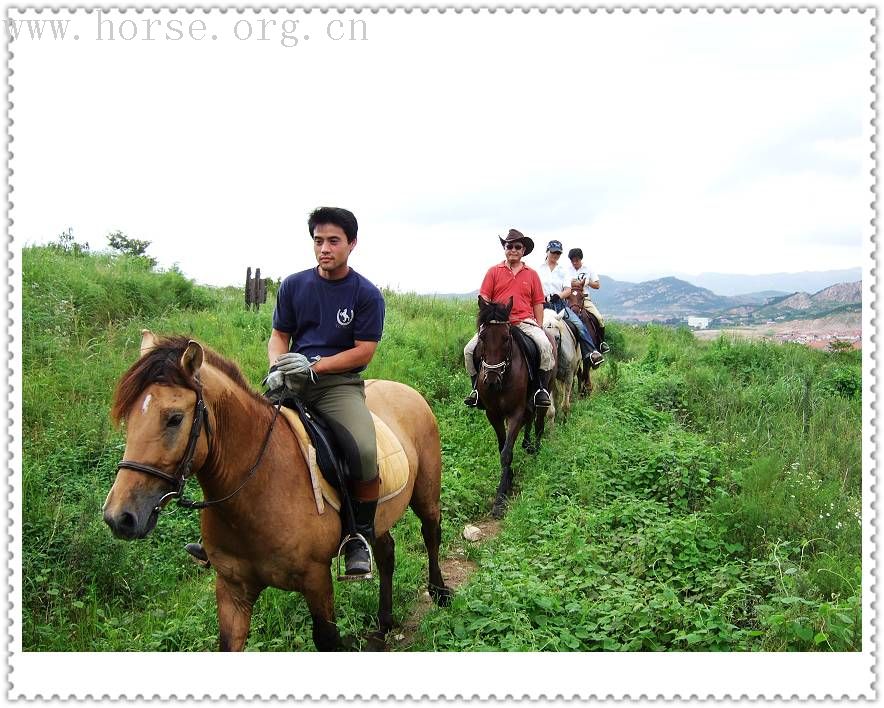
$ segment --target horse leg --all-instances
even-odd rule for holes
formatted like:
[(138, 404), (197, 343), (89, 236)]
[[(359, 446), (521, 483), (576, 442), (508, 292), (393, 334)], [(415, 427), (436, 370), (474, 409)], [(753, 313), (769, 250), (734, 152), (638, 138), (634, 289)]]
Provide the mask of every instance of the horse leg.
[(439, 552), (441, 541), (441, 511), (437, 520), (422, 519), (421, 531), (428, 554), (429, 568), (428, 590), (431, 597), (436, 604), (441, 607), (447, 607), (450, 603), (453, 596), (452, 590), (445, 585), (439, 562)]
[(392, 629), (393, 625), (392, 607), (393, 603), (393, 576), (395, 565), (395, 544), (392, 535), (388, 532), (375, 539), (372, 545), (373, 551), (379, 574), (379, 600), (377, 620), (378, 629), (370, 634), (367, 641), (366, 649), (370, 650), (381, 651), (385, 650), (385, 641), (387, 633)]
[(303, 594), (307, 603), (313, 623), (312, 637), (317, 651), (335, 651), (341, 648), (341, 638), (334, 617), (334, 603), (331, 573), (331, 567), (316, 563), (310, 568), (305, 579)]
[[(534, 424), (535, 430), (535, 447), (534, 452), (536, 453), (540, 450), (542, 438), (544, 432), (547, 415), (547, 411), (540, 409), (535, 414)], [(530, 421), (528, 425), (530, 426)]]
[(233, 583), (217, 574), (215, 589), (220, 638), (219, 645), (220, 651), (242, 651), (248, 636), (253, 605), (262, 589), (239, 583)]
[(526, 408), (522, 409), (513, 414), (509, 421), (506, 439), (500, 454), (501, 468), (501, 476), (491, 513), (492, 517), (497, 519), (502, 518), (506, 507), (506, 499), (512, 492), (513, 480), (512, 465), (513, 449), (526, 415)]
[[(524, 430), (523, 440), (522, 445), (523, 449), (530, 454), (533, 454), (536, 450), (532, 443), (530, 438), (531, 430), (531, 425), (527, 421), (523, 422)], [(526, 409), (526, 418), (529, 414)]]
[(438, 452), (439, 446), (425, 446), (420, 454), (419, 472), (409, 504), (421, 522), (421, 531), (427, 551), (429, 568), (428, 579), (428, 591), (436, 604), (443, 607), (449, 606), (453, 593), (446, 585), (442, 575), (439, 560), (439, 552), (442, 538), (440, 497), (441, 475), (441, 459)]
[(506, 431), (505, 420), (503, 417), (486, 410), (486, 416), (493, 428), (497, 437), (499, 452), (502, 452), (506, 438)]
[(589, 378), (590, 368), (584, 361), (578, 379), (581, 396), (587, 396), (589, 392)]
[(446, 586), (441, 571), (439, 560), (439, 551), (441, 543), (441, 511), (437, 500), (434, 509), (416, 505), (413, 498), (412, 507), (421, 522), (421, 531), (428, 555), (429, 572), (428, 577), (428, 590), (431, 597), (436, 604), (441, 607), (447, 607), (450, 603), (453, 596), (451, 589)]

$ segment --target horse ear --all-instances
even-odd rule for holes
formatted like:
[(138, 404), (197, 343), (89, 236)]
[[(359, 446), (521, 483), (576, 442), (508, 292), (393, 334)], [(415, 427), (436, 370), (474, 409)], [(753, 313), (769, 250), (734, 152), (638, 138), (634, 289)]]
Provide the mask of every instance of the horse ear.
[(511, 312), (513, 305), (514, 301), (513, 296), (510, 296), (510, 297), (507, 302), (506, 309), (507, 313)]
[(158, 342), (156, 337), (149, 329), (144, 329), (140, 332), (142, 333), (142, 338), (140, 346), (140, 355), (143, 356), (157, 346)]
[(487, 305), (487, 304), (484, 298), (480, 295), (479, 295), (477, 299), (480, 310), (484, 309)]
[(196, 377), (203, 363), (204, 357), (204, 352), (202, 346), (194, 340), (190, 340), (180, 360), (180, 365), (185, 372), (192, 377)]

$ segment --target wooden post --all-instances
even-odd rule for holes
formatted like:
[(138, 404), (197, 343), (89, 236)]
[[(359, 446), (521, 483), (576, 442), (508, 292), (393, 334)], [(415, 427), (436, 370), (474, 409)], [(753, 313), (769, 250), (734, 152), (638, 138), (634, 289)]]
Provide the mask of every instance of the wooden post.
[(252, 276), (252, 269), (248, 266), (247, 271), (245, 290), (245, 305), (248, 310), (253, 304), (256, 311), (259, 309), (259, 305), (266, 302), (267, 294), (267, 278), (260, 278), (261, 272), (260, 268), (256, 268), (254, 279)]

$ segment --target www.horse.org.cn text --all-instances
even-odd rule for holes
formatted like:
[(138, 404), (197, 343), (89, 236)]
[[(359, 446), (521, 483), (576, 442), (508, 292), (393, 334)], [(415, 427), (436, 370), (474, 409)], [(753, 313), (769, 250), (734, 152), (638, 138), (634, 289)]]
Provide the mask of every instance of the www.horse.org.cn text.
[(7, 31), (10, 41), (76, 41), (91, 39), (96, 41), (120, 43), (151, 42), (209, 42), (230, 39), (240, 42), (274, 42), (285, 48), (300, 46), (309, 41), (344, 42), (369, 40), (368, 27), (365, 19), (333, 18), (282, 19), (270, 16), (236, 17), (213, 17), (208, 20), (197, 17), (156, 16), (113, 13), (97, 10), (95, 16), (84, 22), (85, 18), (71, 19), (6, 19)]

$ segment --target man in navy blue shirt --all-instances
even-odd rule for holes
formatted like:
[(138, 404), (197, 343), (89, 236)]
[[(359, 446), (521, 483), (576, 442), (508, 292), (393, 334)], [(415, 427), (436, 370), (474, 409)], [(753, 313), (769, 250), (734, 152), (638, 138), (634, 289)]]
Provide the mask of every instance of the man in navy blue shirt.
[[(284, 279), (278, 292), (267, 349), (270, 371), (265, 382), (272, 398), (294, 396), (308, 404), (321, 415), (333, 431), (350, 473), (348, 484), (358, 533), (370, 543), (374, 540), (374, 520), (379, 490), (375, 425), (366, 404), (364, 382), (360, 374), (371, 361), (382, 335), (385, 310), (383, 297), (378, 288), (347, 265), (349, 256), (357, 244), (358, 223), (351, 211), (334, 207), (320, 207), (309, 216), (308, 225), (318, 265), (314, 268), (290, 275)], [(357, 578), (371, 572), (369, 548), (357, 541), (350, 541), (344, 548), (347, 576)], [(196, 557), (195, 545), (189, 551)]]
[[(364, 382), (360, 374), (371, 361), (382, 335), (385, 310), (384, 300), (378, 288), (347, 265), (349, 256), (357, 244), (357, 220), (349, 210), (322, 206), (310, 215), (308, 223), (318, 267), (288, 276), (282, 283), (278, 293), (268, 345), (268, 358), (271, 368), (267, 384), (272, 391), (280, 383), (319, 412), (331, 427), (350, 467), (349, 491), (354, 507), (356, 530), (370, 542), (374, 540), (374, 520), (379, 490), (375, 429), (372, 417), (365, 403)], [(344, 550), (347, 576), (365, 575), (371, 571), (369, 550), (359, 542), (349, 542)]]

